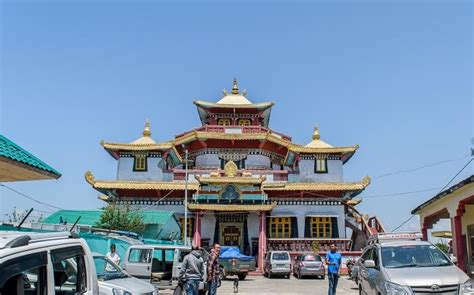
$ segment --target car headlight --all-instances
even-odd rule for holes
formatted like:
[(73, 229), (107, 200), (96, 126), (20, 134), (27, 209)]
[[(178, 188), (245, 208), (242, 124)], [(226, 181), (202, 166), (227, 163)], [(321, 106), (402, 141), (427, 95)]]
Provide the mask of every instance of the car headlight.
[(409, 290), (405, 287), (397, 284), (386, 281), (383, 284), (384, 287), (387, 295), (410, 295), (410, 294)]
[(465, 282), (466, 283), (461, 284), (461, 288), (460, 294), (474, 294), (474, 280), (471, 279)]
[(133, 294), (127, 291), (122, 289), (112, 289), (112, 294), (115, 295), (131, 295)]

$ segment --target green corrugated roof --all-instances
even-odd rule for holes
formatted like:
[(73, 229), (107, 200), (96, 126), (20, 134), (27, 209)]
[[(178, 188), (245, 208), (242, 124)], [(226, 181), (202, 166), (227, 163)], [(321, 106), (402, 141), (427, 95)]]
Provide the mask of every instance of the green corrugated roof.
[(61, 175), (59, 172), (44, 162), (27, 151), (10, 140), (4, 136), (0, 134), (0, 157), (4, 157), (36, 168), (56, 175), (58, 179)]
[[(79, 224), (84, 225), (88, 225), (93, 226), (99, 222), (103, 210), (59, 210), (54, 213), (46, 218), (42, 223), (53, 224), (58, 224), (66, 222), (69, 224), (73, 224), (80, 215), (81, 217)], [(139, 211), (142, 216), (145, 224), (158, 224), (163, 225), (167, 223), (173, 215), (175, 213), (171, 211), (154, 211)]]

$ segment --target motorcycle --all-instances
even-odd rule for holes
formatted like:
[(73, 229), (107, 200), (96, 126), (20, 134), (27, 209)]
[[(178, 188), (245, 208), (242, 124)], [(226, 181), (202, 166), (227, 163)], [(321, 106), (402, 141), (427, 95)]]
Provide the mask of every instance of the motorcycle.
[(355, 263), (355, 259), (354, 259), (351, 257), (350, 256), (346, 262), (346, 265), (348, 270), (348, 274), (351, 279), (352, 277), (352, 271), (354, 267)]

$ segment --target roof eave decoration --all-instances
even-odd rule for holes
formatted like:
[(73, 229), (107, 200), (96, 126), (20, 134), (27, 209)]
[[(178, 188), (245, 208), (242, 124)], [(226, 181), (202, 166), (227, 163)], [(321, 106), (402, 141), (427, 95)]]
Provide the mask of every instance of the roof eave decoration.
[(422, 210), (438, 200), (443, 198), (472, 183), (474, 183), (474, 174), (444, 190), (435, 195), (435, 196), (424, 202), (417, 207), (411, 211), (411, 214), (419, 214), (421, 210)]
[(236, 212), (245, 211), (245, 212), (252, 211), (272, 211), (276, 206), (276, 202), (271, 204), (259, 205), (230, 205), (208, 204), (188, 204), (188, 208), (191, 210), (214, 211), (232, 212)]
[(348, 183), (341, 182), (329, 183), (331, 182), (323, 183), (314, 182), (302, 183), (292, 183), (288, 182), (284, 183), (272, 183), (264, 184), (263, 187), (264, 191), (348, 191), (361, 192), (369, 185), (371, 180), (369, 176), (365, 176), (360, 182), (346, 182)]
[[(94, 188), (102, 192), (109, 190), (118, 189), (145, 190), (185, 190), (185, 182), (176, 182), (178, 181), (170, 182), (141, 181), (119, 181), (121, 180), (114, 181), (96, 180), (92, 173), (88, 170), (85, 174), (85, 178), (88, 183)], [(197, 183), (188, 183), (188, 190), (196, 191), (199, 186)]]

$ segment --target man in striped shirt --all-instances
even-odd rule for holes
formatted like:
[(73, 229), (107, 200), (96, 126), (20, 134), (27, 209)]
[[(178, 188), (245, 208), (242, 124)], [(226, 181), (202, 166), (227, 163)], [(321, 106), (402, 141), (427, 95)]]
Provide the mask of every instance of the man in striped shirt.
[(207, 270), (207, 278), (209, 291), (208, 295), (215, 295), (217, 294), (217, 290), (220, 270), (219, 265), (220, 245), (216, 243), (212, 247), (210, 255), (208, 259)]

